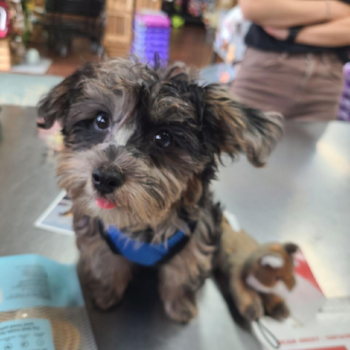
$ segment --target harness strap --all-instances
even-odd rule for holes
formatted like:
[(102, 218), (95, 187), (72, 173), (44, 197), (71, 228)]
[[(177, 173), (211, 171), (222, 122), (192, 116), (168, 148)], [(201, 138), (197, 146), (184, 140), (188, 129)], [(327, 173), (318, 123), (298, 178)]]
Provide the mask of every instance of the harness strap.
[[(112, 251), (116, 254), (122, 255), (129, 260), (137, 264), (150, 267), (162, 264), (169, 260), (177, 253), (183, 249), (191, 238), (182, 231), (178, 231), (166, 241), (158, 244), (147, 243), (132, 239), (124, 234), (115, 226), (110, 226), (104, 229), (102, 221), (100, 224), (100, 232)], [(189, 225), (192, 233), (196, 226), (196, 222)]]

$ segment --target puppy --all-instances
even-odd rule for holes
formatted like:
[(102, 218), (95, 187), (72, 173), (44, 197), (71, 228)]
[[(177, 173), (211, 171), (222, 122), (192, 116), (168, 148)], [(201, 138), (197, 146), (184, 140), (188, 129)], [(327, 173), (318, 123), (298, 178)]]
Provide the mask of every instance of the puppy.
[(136, 270), (145, 265), (157, 269), (159, 276), (159, 292), (166, 312), (174, 321), (187, 322), (197, 315), (195, 294), (215, 267), (216, 256), (224, 252), (221, 224), (222, 212), (219, 204), (214, 202), (209, 186), (216, 173), (220, 156), (225, 153), (235, 159), (242, 152), (255, 167), (262, 167), (282, 133), (281, 116), (275, 113), (266, 113), (243, 106), (222, 87), (217, 85), (198, 86), (194, 72), (180, 63), (167, 68), (151, 67), (129, 60), (117, 59), (103, 63), (87, 64), (53, 89), (39, 104), (39, 114), (44, 120), (43, 127), (50, 128), (57, 119), (61, 123), (65, 147), (58, 164), (59, 185), (68, 191), (73, 201), (74, 225), (83, 268), (94, 302), (102, 309), (107, 309), (120, 301)]

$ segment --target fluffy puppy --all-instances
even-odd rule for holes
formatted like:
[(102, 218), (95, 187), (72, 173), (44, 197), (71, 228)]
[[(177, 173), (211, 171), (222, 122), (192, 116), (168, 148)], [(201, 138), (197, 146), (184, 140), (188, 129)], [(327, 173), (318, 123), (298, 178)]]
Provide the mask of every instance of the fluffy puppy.
[(127, 286), (139, 265), (121, 254), (114, 254), (100, 232), (111, 226), (116, 227), (124, 238), (141, 245), (166, 243), (164, 248), (179, 231), (188, 238), (171, 256), (154, 265), (159, 275), (159, 292), (166, 312), (172, 319), (182, 322), (189, 322), (197, 313), (195, 293), (214, 269), (214, 257), (222, 250), (221, 207), (213, 201), (209, 186), (216, 173), (219, 158), (224, 152), (235, 159), (242, 152), (255, 167), (262, 167), (282, 133), (281, 116), (275, 113), (266, 113), (246, 107), (233, 98), (223, 87), (216, 85), (198, 86), (195, 74), (184, 65), (178, 64), (165, 68), (152, 68), (131, 60), (117, 59), (103, 63), (87, 64), (54, 88), (39, 104), (39, 114), (44, 120), (43, 127), (50, 128), (57, 119), (61, 123), (65, 147), (59, 161), (58, 172), (61, 187), (67, 190), (73, 201), (74, 223), (82, 263), (93, 299), (100, 308), (107, 309), (120, 301)]

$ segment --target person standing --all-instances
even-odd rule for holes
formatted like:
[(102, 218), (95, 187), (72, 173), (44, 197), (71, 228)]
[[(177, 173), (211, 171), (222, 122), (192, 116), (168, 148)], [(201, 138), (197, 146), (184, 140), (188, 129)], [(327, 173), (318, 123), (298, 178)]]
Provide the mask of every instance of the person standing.
[(247, 50), (242, 64), (232, 88), (233, 93), (243, 102), (253, 107), (268, 111), (274, 110), (282, 113), (286, 119), (301, 120), (331, 120), (336, 118), (337, 114), (339, 101), (343, 86), (343, 65), (348, 59), (348, 48), (350, 44), (350, 0), (239, 0), (244, 17), (253, 22), (246, 37)]

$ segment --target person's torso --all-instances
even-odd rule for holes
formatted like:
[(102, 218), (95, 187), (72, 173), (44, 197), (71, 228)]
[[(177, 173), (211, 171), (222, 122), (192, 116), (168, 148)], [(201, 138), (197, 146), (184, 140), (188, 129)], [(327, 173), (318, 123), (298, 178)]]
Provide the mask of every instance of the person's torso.
[[(252, 24), (246, 36), (246, 45), (262, 51), (275, 52), (285, 52), (295, 54), (312, 53), (329, 52), (333, 52), (337, 53), (340, 58), (344, 61), (349, 61), (349, 47), (329, 48), (317, 46), (305, 45), (283, 41), (276, 39), (268, 34), (259, 26), (255, 24)], [(346, 3), (350, 5), (350, 0), (340, 0)]]

